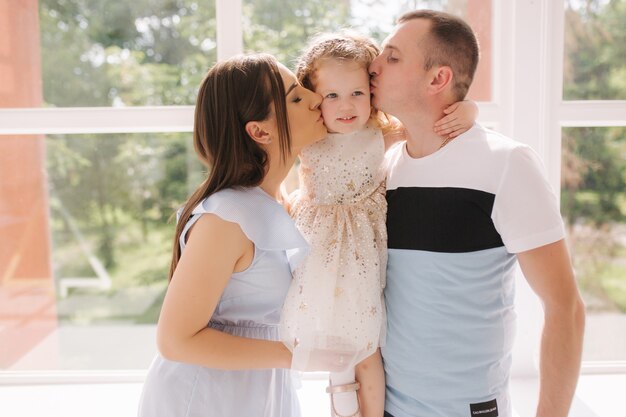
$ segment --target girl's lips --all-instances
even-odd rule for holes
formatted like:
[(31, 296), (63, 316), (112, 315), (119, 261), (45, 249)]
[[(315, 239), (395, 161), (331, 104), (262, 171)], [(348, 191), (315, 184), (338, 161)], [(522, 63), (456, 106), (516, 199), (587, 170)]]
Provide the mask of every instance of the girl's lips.
[(357, 117), (356, 116), (352, 116), (348, 118), (339, 118), (335, 119), (339, 122), (344, 123), (351, 123), (355, 121)]

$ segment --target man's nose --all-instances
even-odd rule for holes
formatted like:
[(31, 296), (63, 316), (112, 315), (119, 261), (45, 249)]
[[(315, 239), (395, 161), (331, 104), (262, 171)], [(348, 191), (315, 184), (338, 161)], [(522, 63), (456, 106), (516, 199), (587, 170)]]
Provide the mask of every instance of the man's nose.
[(378, 70), (377, 66), (378, 58), (377, 58), (373, 60), (368, 69), (369, 73), (371, 77), (374, 77), (378, 75)]

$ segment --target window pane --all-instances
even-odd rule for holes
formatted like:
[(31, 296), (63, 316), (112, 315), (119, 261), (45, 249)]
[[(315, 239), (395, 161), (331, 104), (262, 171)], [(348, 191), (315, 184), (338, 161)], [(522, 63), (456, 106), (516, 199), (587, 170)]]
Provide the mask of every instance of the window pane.
[(568, 236), (577, 280), (587, 307), (588, 313), (583, 360), (626, 360), (626, 268), (626, 127), (613, 128), (567, 128), (563, 129), (561, 208), (568, 231)]
[(14, 39), (6, 45), (7, 56), (2, 56), (4, 64), (0, 68), (0, 79), (10, 81), (0, 93), (0, 107), (30, 107), (47, 106), (70, 107), (90, 106), (181, 105), (194, 103), (196, 91), (201, 79), (216, 58), (215, 1), (169, 0), (106, 1), (88, 0), (39, 0), (39, 10), (36, 2), (26, 2), (24, 7), (11, 7), (7, 26), (0, 28), (0, 38)]
[(310, 37), (319, 32), (332, 31), (349, 26), (373, 38), (380, 44), (390, 33), (397, 18), (407, 11), (422, 8), (442, 10), (461, 16), (469, 22), (479, 37), (481, 46), (481, 61), (469, 97), (479, 101), (491, 101), (491, 68), (492, 64), (491, 31), (491, 2), (487, 3), (483, 0), (443, 0), (417, 1), (395, 0), (391, 1), (375, 0), (322, 0), (314, 2), (304, 2), (293, 0), (243, 0), (244, 38), (244, 47), (245, 51), (266, 52), (273, 54), (282, 62), (292, 67)]
[(565, 20), (564, 71), (564, 77), (563, 96), (565, 100), (626, 100), (626, 40), (626, 31), (624, 31), (624, 22), (626, 22), (626, 0), (586, 0), (582, 1), (566, 0)]
[(205, 170), (196, 160), (189, 132), (162, 134), (54, 135), (46, 137), (0, 137), (0, 203), (4, 221), (0, 225), (0, 276), (4, 277), (0, 290), (0, 330), (4, 346), (0, 351), (0, 369), (146, 369), (155, 351), (155, 326), (167, 284), (175, 222), (169, 218), (200, 181)]

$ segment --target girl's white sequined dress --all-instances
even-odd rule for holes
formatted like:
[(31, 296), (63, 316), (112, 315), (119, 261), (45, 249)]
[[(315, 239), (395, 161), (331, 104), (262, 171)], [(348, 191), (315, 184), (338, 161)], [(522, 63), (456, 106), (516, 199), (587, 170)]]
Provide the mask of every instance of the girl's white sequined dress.
[(300, 155), (300, 189), (293, 200), (290, 212), (298, 228), (310, 245), (310, 252), (294, 271), (294, 278), (287, 295), (281, 320), (281, 338), (294, 354), (292, 369), (309, 370), (312, 363), (323, 363), (333, 357), (334, 372), (354, 366), (371, 354), (383, 343), (385, 330), (385, 313), (383, 293), (387, 255), (385, 177), (382, 165), (384, 157), (384, 142), (381, 130), (368, 126), (352, 134), (329, 134), (327, 138), (304, 149)]

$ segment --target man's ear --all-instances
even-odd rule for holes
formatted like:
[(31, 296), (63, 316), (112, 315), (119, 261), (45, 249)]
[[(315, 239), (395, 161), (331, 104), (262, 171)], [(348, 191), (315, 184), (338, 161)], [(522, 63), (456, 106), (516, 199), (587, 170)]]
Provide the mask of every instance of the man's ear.
[(453, 78), (454, 75), (452, 69), (448, 66), (441, 66), (433, 69), (432, 77), (431, 82), (429, 86), (429, 92), (434, 95), (439, 93), (447, 88), (452, 86)]
[(270, 132), (266, 123), (267, 122), (251, 121), (245, 124), (245, 130), (251, 138), (258, 143), (263, 144), (268, 144), (272, 141)]

